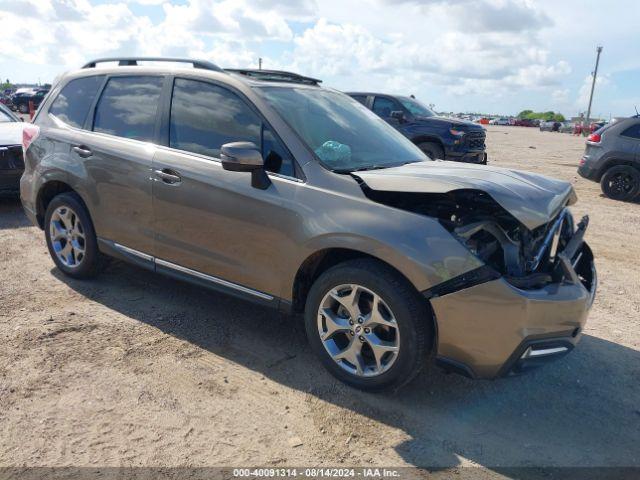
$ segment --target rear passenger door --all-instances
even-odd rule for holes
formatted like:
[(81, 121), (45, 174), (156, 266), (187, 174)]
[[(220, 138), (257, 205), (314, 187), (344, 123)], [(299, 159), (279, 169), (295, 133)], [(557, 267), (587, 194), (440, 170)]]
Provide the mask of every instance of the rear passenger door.
[[(156, 268), (174, 270), (219, 286), (230, 292), (256, 297), (270, 302), (280, 293), (278, 280), (291, 240), (287, 235), (291, 225), (299, 221), (296, 213), (283, 205), (285, 198), (289, 205), (301, 183), (296, 178), (293, 158), (275, 133), (246, 99), (226, 86), (203, 80), (176, 78), (167, 114), (166, 147), (159, 147), (153, 162), (154, 178), (153, 186), (156, 238)], [(250, 174), (223, 170), (219, 157), (221, 145), (235, 141), (251, 141), (260, 147), (272, 184), (265, 190), (252, 188)]]
[(85, 130), (76, 135), (71, 155), (83, 164), (87, 179), (84, 183), (89, 186), (88, 196), (91, 202), (91, 214), (99, 238), (149, 255), (153, 249), (152, 214), (152, 197), (150, 172), (159, 125), (159, 107), (164, 77), (151, 75), (117, 75), (107, 79), (87, 121)]

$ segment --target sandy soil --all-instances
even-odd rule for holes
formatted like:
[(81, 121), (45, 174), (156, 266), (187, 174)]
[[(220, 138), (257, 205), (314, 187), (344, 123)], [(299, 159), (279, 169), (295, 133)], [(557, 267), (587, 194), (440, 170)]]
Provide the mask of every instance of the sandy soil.
[(574, 182), (580, 199), (574, 212), (591, 214), (591, 225), (587, 237), (595, 252), (600, 278), (599, 292), (581, 344), (568, 358), (527, 375), (494, 381), (473, 381), (428, 367), (413, 384), (394, 394), (372, 395), (354, 391), (333, 380), (310, 353), (299, 321), (114, 261), (95, 281), (74, 281), (60, 275), (49, 258), (41, 231), (29, 225), (16, 199), (0, 200), (0, 466), (163, 466), (332, 465), (391, 466), (410, 465), (452, 467), (477, 464), (490, 467), (489, 473), (507, 472), (510, 466), (640, 466), (640, 335), (638, 331), (640, 308), (640, 257), (637, 246), (640, 230), (640, 205), (612, 201), (602, 197), (598, 185), (577, 177), (576, 166), (585, 145), (581, 138), (518, 127), (489, 127), (489, 163), (539, 172)]

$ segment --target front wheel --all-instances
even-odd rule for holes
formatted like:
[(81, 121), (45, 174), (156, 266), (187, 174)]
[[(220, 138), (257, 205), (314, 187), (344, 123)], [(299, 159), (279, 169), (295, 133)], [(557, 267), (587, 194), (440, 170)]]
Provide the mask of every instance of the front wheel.
[(445, 159), (444, 149), (438, 144), (434, 142), (424, 142), (417, 145), (427, 156), (433, 160), (441, 159), (441, 160)]
[(20, 104), (18, 107), (18, 111), (23, 114), (25, 114), (29, 113), (29, 109), (27, 105), (25, 104)]
[(308, 338), (312, 348), (323, 364), (336, 378), (352, 386), (363, 390), (374, 391), (400, 387), (413, 379), (425, 362), (431, 338), (429, 313), (426, 303), (409, 283), (394, 270), (378, 261), (363, 259), (342, 263), (323, 273), (313, 285), (307, 299), (305, 311), (305, 325)]
[(615, 200), (628, 201), (634, 199), (640, 191), (640, 172), (631, 166), (623, 165), (613, 167), (606, 171), (601, 180), (601, 187), (604, 194), (608, 197)]

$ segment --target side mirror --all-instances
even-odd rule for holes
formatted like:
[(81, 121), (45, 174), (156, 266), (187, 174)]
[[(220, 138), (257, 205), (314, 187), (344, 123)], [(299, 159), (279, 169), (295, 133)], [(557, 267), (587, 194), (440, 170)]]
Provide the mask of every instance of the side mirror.
[(393, 111), (390, 113), (390, 117), (397, 120), (402, 123), (403, 122), (405, 121), (405, 116), (403, 111), (399, 110), (397, 111)]
[(220, 157), (222, 163), (223, 169), (231, 171), (242, 172), (251, 172), (252, 176), (252, 186), (255, 188), (264, 189), (268, 188), (271, 182), (264, 168), (264, 161), (259, 149), (253, 142), (233, 142), (222, 145)]

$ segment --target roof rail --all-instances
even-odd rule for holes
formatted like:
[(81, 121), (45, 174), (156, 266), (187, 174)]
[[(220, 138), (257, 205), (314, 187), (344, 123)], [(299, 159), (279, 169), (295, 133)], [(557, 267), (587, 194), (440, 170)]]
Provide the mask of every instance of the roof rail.
[(224, 72), (223, 69), (211, 62), (203, 60), (197, 60), (185, 58), (155, 57), (113, 57), (109, 58), (102, 58), (93, 60), (85, 64), (82, 68), (95, 68), (97, 63), (118, 62), (118, 66), (137, 66), (139, 61), (157, 61), (166, 62), (191, 63), (194, 68), (209, 70), (213, 71)]
[(232, 69), (226, 68), (226, 72), (236, 73), (260, 80), (267, 81), (280, 81), (298, 83), (313, 85), (317, 85), (322, 82), (322, 80), (304, 76), (291, 72), (275, 70), (249, 69)]

